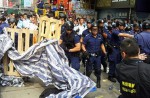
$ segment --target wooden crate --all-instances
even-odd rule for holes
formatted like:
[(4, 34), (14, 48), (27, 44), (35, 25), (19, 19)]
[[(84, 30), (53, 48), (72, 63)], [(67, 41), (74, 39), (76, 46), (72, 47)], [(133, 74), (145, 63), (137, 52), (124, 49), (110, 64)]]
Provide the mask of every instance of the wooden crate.
[[(16, 39), (18, 39), (17, 43), (16, 41), (18, 47), (16, 47), (16, 48), (20, 54), (23, 53), (28, 49), (29, 49), (30, 45), (30, 42), (32, 46), (35, 42), (36, 43), (37, 40), (35, 40), (37, 36), (38, 38), (38, 31), (36, 30), (20, 29), (12, 28), (6, 28), (6, 30), (11, 37), (15, 44)], [(7, 53), (6, 53), (3, 59), (4, 70), (4, 74), (6, 75), (15, 76), (20, 76), (19, 74), (15, 69), (13, 65), (13, 62), (8, 58)], [(32, 38), (30, 37), (31, 35), (32, 37)], [(31, 42), (30, 40), (31, 38)]]
[(61, 21), (56, 19), (45, 17), (47, 16), (44, 16), (40, 18), (39, 32), (38, 41), (40, 41), (46, 38), (47, 39), (58, 39), (56, 40), (60, 39), (61, 31)]

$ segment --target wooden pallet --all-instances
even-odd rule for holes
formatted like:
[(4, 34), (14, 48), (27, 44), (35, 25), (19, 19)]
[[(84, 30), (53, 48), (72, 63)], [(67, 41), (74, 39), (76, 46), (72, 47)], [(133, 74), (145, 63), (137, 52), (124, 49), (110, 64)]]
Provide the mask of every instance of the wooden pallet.
[(57, 41), (60, 37), (61, 33), (61, 21), (56, 19), (45, 17), (47, 16), (44, 16), (40, 18), (39, 32), (38, 41), (40, 41), (46, 38), (47, 39), (57, 39)]
[[(6, 30), (11, 37), (14, 42), (14, 43), (17, 43), (17, 47), (16, 48), (20, 54), (23, 53), (29, 49), (31, 43), (31, 45), (32, 45), (38, 41), (36, 39), (38, 35), (38, 31), (36, 30), (21, 29), (11, 28), (6, 28)], [(8, 58), (7, 53), (6, 53), (3, 59), (4, 70), (4, 74), (6, 75), (15, 76), (20, 76), (20, 75), (15, 69), (12, 61)], [(17, 39), (19, 40), (16, 42), (15, 42)]]

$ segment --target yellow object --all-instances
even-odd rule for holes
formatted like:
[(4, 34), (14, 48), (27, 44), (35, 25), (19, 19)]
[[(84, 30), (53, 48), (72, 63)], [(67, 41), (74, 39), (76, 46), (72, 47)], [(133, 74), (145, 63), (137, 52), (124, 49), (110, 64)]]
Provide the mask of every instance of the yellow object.
[(66, 16), (66, 12), (64, 11), (55, 11), (55, 17), (58, 18), (59, 18), (59, 13), (64, 13)]

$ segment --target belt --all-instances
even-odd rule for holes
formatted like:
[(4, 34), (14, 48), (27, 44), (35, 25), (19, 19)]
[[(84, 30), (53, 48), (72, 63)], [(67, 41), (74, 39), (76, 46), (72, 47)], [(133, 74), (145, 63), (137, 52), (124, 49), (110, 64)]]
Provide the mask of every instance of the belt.
[(98, 52), (94, 52), (96, 53), (89, 53), (90, 56), (95, 57), (99, 56), (101, 54)]

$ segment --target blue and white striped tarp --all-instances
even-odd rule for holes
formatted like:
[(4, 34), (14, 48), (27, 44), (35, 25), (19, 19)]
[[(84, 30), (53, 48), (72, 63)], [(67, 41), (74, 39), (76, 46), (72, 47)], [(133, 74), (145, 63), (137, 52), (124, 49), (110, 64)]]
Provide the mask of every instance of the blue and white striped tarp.
[(96, 84), (89, 78), (85, 76), (81, 73), (68, 66), (68, 60), (64, 52), (60, 47), (58, 44), (58, 42), (53, 40), (43, 40), (43, 41), (32, 46), (24, 53), (20, 55), (15, 49), (13, 46), (13, 43), (9, 36), (5, 34), (1, 34), (3, 35), (0, 35), (0, 47), (2, 47), (0, 50), (0, 59), (1, 59), (6, 51), (7, 51), (9, 58), (13, 60), (14, 65), (17, 71), (23, 76), (30, 76), (35, 77), (35, 76), (41, 79), (45, 84), (47, 86), (51, 84), (55, 86), (57, 88), (63, 90), (63, 91), (58, 94), (52, 94), (47, 97), (48, 98), (73, 98), (77, 96), (78, 95), (82, 97), (82, 98), (88, 93), (89, 93), (92, 88), (95, 87)]

